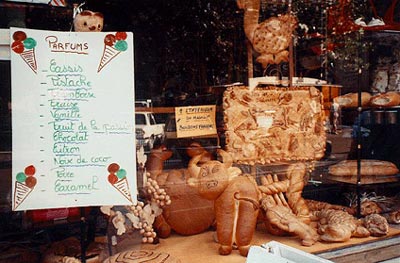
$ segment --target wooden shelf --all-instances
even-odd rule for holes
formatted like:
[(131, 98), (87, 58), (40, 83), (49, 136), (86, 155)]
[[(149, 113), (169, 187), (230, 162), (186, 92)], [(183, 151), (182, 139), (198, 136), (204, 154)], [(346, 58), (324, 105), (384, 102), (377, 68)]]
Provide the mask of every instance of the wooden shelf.
[[(130, 249), (143, 249), (169, 253), (173, 257), (179, 259), (183, 262), (200, 263), (206, 262), (231, 263), (244, 263), (246, 258), (239, 255), (239, 251), (235, 250), (228, 256), (222, 256), (218, 254), (218, 245), (214, 240), (214, 231), (208, 231), (197, 235), (187, 236), (182, 236), (174, 234), (168, 238), (160, 240), (160, 243), (155, 245), (151, 244), (140, 244), (140, 238), (134, 235), (126, 238), (113, 247), (113, 253), (117, 253)], [(273, 240), (306, 252), (318, 255), (327, 259), (343, 257), (341, 258), (353, 257), (346, 252), (350, 247), (355, 251), (372, 253), (371, 250), (377, 254), (373, 257), (376, 261), (362, 261), (365, 262), (374, 262), (400, 256), (400, 249), (391, 249), (391, 247), (384, 246), (389, 240), (397, 242), (391, 242), (400, 248), (400, 229), (394, 228), (390, 228), (388, 236), (383, 237), (353, 238), (346, 242), (334, 243), (318, 242), (310, 247), (301, 246), (299, 237), (291, 236), (275, 236), (268, 234), (264, 227), (264, 224), (259, 223), (252, 241), (252, 245), (261, 245), (269, 242)], [(353, 258), (353, 262), (360, 262)], [(350, 261), (339, 261), (342, 262), (352, 262)]]

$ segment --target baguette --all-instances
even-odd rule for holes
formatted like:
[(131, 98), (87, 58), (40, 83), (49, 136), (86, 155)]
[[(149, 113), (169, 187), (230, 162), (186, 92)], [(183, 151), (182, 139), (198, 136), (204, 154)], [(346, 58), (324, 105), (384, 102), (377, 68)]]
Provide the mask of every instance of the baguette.
[(400, 94), (397, 92), (391, 91), (393, 92), (381, 93), (383, 94), (378, 94), (372, 97), (370, 101), (371, 106), (382, 107), (389, 107), (398, 106), (400, 103)]
[[(347, 94), (339, 96), (333, 99), (334, 103), (336, 103), (340, 105), (338, 106), (345, 107), (358, 107), (358, 93), (347, 93)], [(361, 95), (361, 106), (365, 106), (369, 105), (370, 100), (372, 96), (370, 93), (366, 92), (362, 92)]]
[[(368, 159), (362, 159), (361, 162), (361, 168), (360, 172), (361, 176), (377, 176), (394, 175), (398, 173), (399, 171), (395, 164), (387, 161), (376, 160)], [(357, 175), (357, 160), (345, 160), (329, 167), (329, 173), (334, 176), (338, 176), (349, 177)]]

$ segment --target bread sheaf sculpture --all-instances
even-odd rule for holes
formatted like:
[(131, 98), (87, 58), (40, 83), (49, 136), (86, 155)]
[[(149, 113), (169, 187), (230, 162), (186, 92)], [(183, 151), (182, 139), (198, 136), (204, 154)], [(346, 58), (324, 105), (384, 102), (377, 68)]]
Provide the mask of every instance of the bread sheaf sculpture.
[(289, 166), (287, 173), (287, 178), (284, 180), (279, 180), (277, 175), (271, 175), (269, 174), (261, 178), (261, 184), (259, 188), (263, 195), (261, 202), (261, 206), (262, 210), (265, 214), (265, 225), (269, 233), (276, 235), (282, 235), (285, 233), (291, 233), (297, 235), (301, 240), (303, 246), (311, 246), (316, 243), (318, 239), (318, 235), (314, 228), (310, 227), (310, 213), (307, 204), (301, 195), (304, 187), (304, 181), (306, 166), (302, 163), (296, 163)]
[(259, 209), (258, 205), (259, 203), (260, 193), (256, 183), (252, 177), (240, 175), (241, 173), (240, 169), (236, 167), (232, 167), (232, 158), (224, 150), (218, 150), (218, 154), (222, 156), (223, 162), (216, 160), (211, 160), (197, 166), (202, 157), (201, 155), (195, 156), (189, 163), (190, 178), (188, 182), (191, 186), (195, 188), (202, 197), (209, 200), (214, 200), (214, 206), (217, 228), (217, 237), (219, 244), (219, 254), (223, 255), (227, 255), (231, 253), (234, 246), (238, 247), (239, 251), (242, 256), (247, 256), (256, 226)]

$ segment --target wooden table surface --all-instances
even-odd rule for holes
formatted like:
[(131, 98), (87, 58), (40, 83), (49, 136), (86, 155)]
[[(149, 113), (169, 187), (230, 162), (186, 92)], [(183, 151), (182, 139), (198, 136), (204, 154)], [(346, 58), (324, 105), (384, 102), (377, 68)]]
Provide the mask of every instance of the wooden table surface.
[[(246, 263), (246, 258), (240, 255), (238, 251), (234, 250), (229, 256), (222, 256), (218, 254), (218, 245), (214, 240), (214, 231), (208, 231), (197, 235), (187, 236), (182, 236), (174, 234), (165, 239), (161, 239), (159, 244), (140, 244), (140, 237), (134, 235), (129, 238), (122, 239), (114, 249), (114, 253), (130, 249), (143, 249), (169, 253), (173, 257), (180, 259), (182, 263), (188, 262), (193, 263), (211, 263), (215, 262), (222, 263)], [(381, 242), (394, 237), (400, 238), (400, 229), (396, 228), (390, 228), (389, 234), (384, 237), (353, 238), (346, 242), (336, 243), (318, 242), (310, 247), (302, 246), (298, 237), (292, 236), (275, 236), (268, 234), (262, 224), (258, 224), (257, 229), (254, 235), (252, 245), (261, 245), (269, 242), (273, 240), (309, 253), (322, 255), (329, 252), (342, 250), (348, 248), (354, 248), (355, 246), (373, 244), (376, 248), (376, 242)], [(398, 255), (400, 257), (400, 249), (397, 249)], [(324, 257), (329, 259), (329, 256)], [(394, 258), (396, 255), (392, 255)]]

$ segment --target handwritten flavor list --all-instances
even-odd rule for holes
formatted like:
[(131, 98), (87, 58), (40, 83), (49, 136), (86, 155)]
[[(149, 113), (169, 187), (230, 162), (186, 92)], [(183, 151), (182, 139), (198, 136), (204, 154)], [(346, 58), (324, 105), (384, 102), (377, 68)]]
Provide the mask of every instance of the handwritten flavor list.
[[(133, 59), (132, 34), (126, 32), (115, 34), (120, 38), (113, 41), (124, 41), (124, 48), (118, 50), (118, 54), (111, 57), (106, 52), (105, 46), (109, 47), (116, 44), (110, 42), (110, 33), (80, 33), (54, 32), (13, 28), (11, 31), (17, 34), (19, 39), (29, 35), (35, 42), (35, 70), (16, 53), (12, 56), (13, 106), (13, 127), (21, 127), (13, 130), (13, 171), (15, 184), (24, 187), (21, 193), (14, 189), (13, 209), (20, 210), (76, 206), (132, 204), (135, 200), (136, 191), (133, 113)], [(35, 180), (34, 187), (27, 187), (25, 180)], [(30, 166), (27, 174), (20, 172)], [(114, 84), (117, 78), (119, 87)]]
[[(53, 164), (56, 178), (54, 188), (55, 193), (88, 192), (98, 189), (98, 175), (92, 175), (90, 182), (79, 183), (79, 180), (74, 180), (76, 175), (70, 167), (83, 167), (87, 165), (100, 165), (100, 160), (91, 158), (88, 160), (82, 156), (82, 148), (87, 147), (89, 141), (89, 137), (88, 127), (84, 120), (84, 116), (81, 112), (80, 108), (85, 104), (90, 104), (96, 97), (93, 91), (92, 83), (85, 74), (82, 66), (78, 65), (60, 65), (55, 59), (51, 59), (46, 75), (46, 81), (40, 84), (44, 86), (43, 90), (47, 90), (50, 95), (47, 106), (50, 111), (51, 120), (48, 127), (52, 132), (52, 144)], [(110, 157), (103, 157), (107, 162)]]

